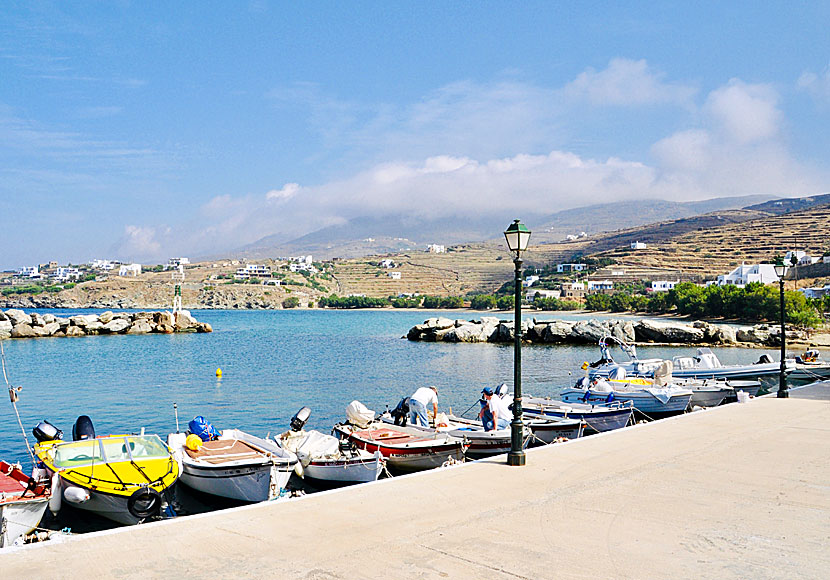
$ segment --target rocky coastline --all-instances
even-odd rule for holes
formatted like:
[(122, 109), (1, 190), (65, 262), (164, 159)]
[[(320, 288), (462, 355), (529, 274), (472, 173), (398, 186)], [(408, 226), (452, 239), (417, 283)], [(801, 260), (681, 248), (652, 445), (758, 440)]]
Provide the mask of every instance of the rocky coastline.
[(73, 337), (110, 334), (168, 334), (178, 332), (213, 332), (210, 324), (196, 321), (188, 311), (183, 310), (173, 313), (165, 311), (147, 312), (121, 312), (115, 313), (108, 311), (98, 314), (77, 315), (69, 317), (59, 317), (51, 314), (27, 313), (18, 309), (11, 309), (4, 311), (0, 310), (0, 339), (56, 337)]
[[(577, 321), (555, 320), (538, 321), (534, 319), (522, 322), (523, 342), (541, 344), (595, 344), (602, 338), (608, 336), (630, 344), (690, 344), (770, 347), (780, 345), (780, 327), (764, 324), (738, 328), (731, 326), (698, 321), (690, 322), (671, 321), (608, 319), (604, 320), (594, 319)], [(514, 321), (482, 316), (480, 320), (454, 320), (447, 318), (431, 318), (409, 330), (406, 337), (412, 341), (422, 341), (511, 343), (514, 339)], [(787, 328), (786, 339), (788, 343), (809, 344), (810, 336), (804, 331)]]

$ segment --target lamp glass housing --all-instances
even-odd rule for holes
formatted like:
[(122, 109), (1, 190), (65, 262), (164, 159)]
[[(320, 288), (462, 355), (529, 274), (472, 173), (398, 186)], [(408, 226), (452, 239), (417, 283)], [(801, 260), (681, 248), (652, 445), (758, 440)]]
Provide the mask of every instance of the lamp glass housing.
[(517, 219), (511, 224), (504, 233), (508, 248), (513, 252), (521, 252), (526, 251), (529, 243), (531, 232), (528, 228)]

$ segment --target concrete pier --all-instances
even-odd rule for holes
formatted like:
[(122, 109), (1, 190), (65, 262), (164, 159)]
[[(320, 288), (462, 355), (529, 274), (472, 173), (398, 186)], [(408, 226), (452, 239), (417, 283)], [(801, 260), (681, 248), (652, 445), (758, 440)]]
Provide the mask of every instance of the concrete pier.
[(283, 502), (265, 504), (73, 538), (2, 553), (0, 565), (6, 578), (141, 578), (440, 579), (754, 578), (828, 578), (830, 565), (830, 384), (824, 383), (794, 392), (791, 399), (762, 398), (527, 452), (527, 467), (508, 467), (502, 457)]

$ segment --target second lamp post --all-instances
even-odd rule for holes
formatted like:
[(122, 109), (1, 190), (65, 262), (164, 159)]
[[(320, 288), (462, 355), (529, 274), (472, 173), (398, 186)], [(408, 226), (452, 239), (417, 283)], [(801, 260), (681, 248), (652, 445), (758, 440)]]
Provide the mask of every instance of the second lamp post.
[(523, 430), (521, 397), (521, 345), (522, 337), (521, 314), (521, 290), (522, 286), (521, 271), (521, 253), (527, 249), (531, 232), (517, 218), (507, 229), (504, 233), (509, 250), (515, 254), (514, 263), (515, 268), (514, 277), (515, 284), (514, 335), (514, 381), (513, 420), (511, 424), (511, 449), (508, 455), (508, 465), (515, 466), (525, 465), (526, 457), (523, 448)]

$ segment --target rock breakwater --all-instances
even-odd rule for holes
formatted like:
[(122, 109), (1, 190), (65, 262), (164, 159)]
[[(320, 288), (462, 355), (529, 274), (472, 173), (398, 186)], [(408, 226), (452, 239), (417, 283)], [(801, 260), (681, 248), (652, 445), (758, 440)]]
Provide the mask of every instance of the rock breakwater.
[[(636, 321), (620, 319), (593, 319), (577, 321), (553, 320), (541, 321), (533, 320), (522, 322), (523, 341), (529, 343), (562, 344), (595, 344), (603, 337), (610, 336), (627, 343), (696, 344), (741, 345), (773, 346), (780, 344), (780, 330), (776, 327), (764, 324), (741, 328), (698, 321), (691, 322), (643, 320)], [(431, 318), (409, 330), (407, 338), (413, 341), (478, 342), (505, 343), (514, 341), (514, 324), (512, 320), (500, 320), (495, 317), (482, 317), (481, 320), (454, 320), (447, 318)], [(808, 342), (809, 338), (805, 332), (787, 329), (787, 342)]]
[(68, 337), (108, 334), (142, 334), (157, 333), (168, 334), (176, 332), (212, 332), (212, 327), (207, 323), (197, 322), (188, 311), (183, 310), (176, 313), (166, 312), (123, 312), (115, 313), (108, 311), (99, 314), (77, 315), (69, 317), (60, 317), (50, 314), (29, 313), (16, 309), (11, 309), (0, 312), (0, 339), (17, 338)]

